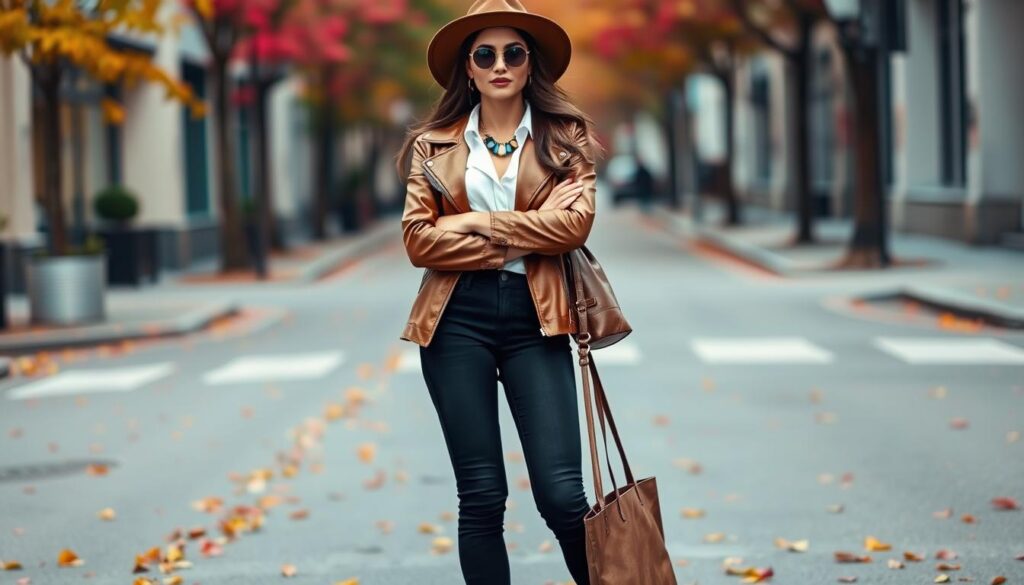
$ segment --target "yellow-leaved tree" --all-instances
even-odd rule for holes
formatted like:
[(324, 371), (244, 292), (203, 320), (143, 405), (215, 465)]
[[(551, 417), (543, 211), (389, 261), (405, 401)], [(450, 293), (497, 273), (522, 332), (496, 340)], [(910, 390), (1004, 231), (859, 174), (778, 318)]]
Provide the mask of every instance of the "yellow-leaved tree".
[[(164, 0), (0, 0), (0, 54), (21, 58), (29, 69), (40, 100), (43, 114), (38, 121), (42, 126), (40, 152), (59, 154), (62, 136), (60, 110), (62, 81), (70, 77), (69, 71), (79, 69), (103, 83), (123, 82), (129, 86), (139, 82), (158, 83), (166, 88), (168, 97), (187, 104), (195, 117), (204, 115), (203, 103), (196, 99), (189, 85), (176, 79), (154, 64), (146, 53), (116, 45), (109, 41), (111, 35), (160, 35), (164, 28), (157, 18)], [(54, 256), (69, 253), (61, 187), (62, 183), (60, 157), (53, 155), (40, 162), (44, 172), (43, 202), (48, 222), (48, 252)], [(101, 108), (110, 123), (121, 123), (125, 113), (115, 100), (105, 97)]]

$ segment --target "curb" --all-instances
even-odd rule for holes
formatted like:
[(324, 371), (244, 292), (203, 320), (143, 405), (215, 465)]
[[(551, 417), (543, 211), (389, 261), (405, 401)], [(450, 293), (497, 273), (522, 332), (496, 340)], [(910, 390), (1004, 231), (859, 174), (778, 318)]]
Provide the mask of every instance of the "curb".
[(164, 337), (189, 333), (203, 329), (214, 320), (236, 314), (240, 310), (237, 302), (225, 302), (209, 303), (187, 311), (174, 317), (127, 324), (119, 323), (108, 323), (60, 328), (50, 331), (19, 334), (0, 335), (0, 352), (11, 354), (26, 353), (49, 349), (94, 345), (137, 339)]
[(752, 244), (748, 244), (736, 239), (721, 234), (717, 229), (700, 226), (693, 226), (692, 230), (697, 239), (724, 252), (742, 259), (778, 276), (794, 278), (809, 271), (797, 269), (798, 265), (783, 256), (767, 251), (763, 248)]
[[(989, 324), (1011, 329), (1024, 329), (1024, 308), (1019, 308), (995, 300), (979, 297), (954, 289), (930, 285), (905, 285), (874, 294), (859, 295), (855, 297), (866, 301), (901, 299), (914, 301), (937, 310), (948, 311), (962, 317), (977, 319)], [(746, 243), (722, 234), (720, 229), (699, 225), (682, 216), (670, 215), (669, 228), (678, 235), (694, 239), (713, 247), (724, 253), (734, 256), (779, 276), (792, 278), (807, 275), (813, 272), (778, 254), (773, 253), (755, 245)]]
[(393, 239), (401, 237), (395, 233), (399, 225), (398, 221), (380, 221), (367, 232), (353, 241), (315, 260), (302, 268), (299, 275), (291, 282), (299, 282), (308, 283), (316, 281), (335, 271), (352, 259), (366, 254), (388, 243)]
[(938, 310), (948, 311), (963, 317), (978, 319), (986, 323), (1012, 329), (1024, 329), (1024, 309), (1015, 307), (993, 300), (974, 296), (957, 290), (934, 286), (920, 285), (907, 285), (891, 291), (869, 295), (859, 296), (864, 300), (887, 300), (896, 298), (914, 301)]
[(715, 248), (720, 251), (743, 260), (778, 276), (793, 278), (810, 272), (805, 269), (801, 270), (798, 263), (794, 263), (783, 256), (773, 253), (753, 244), (748, 244), (736, 239), (721, 234), (718, 228), (707, 227), (675, 214), (669, 214), (669, 229), (677, 235), (692, 239)]

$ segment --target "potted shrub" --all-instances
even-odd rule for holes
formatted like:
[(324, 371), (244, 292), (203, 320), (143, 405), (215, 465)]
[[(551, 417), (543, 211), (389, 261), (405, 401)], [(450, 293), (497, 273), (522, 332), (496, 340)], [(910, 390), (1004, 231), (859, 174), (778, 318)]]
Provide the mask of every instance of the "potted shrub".
[(102, 189), (94, 195), (93, 204), (94, 212), (102, 220), (102, 227), (97, 231), (105, 242), (108, 253), (107, 258), (107, 283), (112, 284), (122, 284), (139, 285), (144, 276), (155, 282), (158, 263), (156, 255), (155, 230), (146, 230), (134, 228), (133, 221), (140, 211), (138, 199), (132, 191), (122, 185), (115, 184)]

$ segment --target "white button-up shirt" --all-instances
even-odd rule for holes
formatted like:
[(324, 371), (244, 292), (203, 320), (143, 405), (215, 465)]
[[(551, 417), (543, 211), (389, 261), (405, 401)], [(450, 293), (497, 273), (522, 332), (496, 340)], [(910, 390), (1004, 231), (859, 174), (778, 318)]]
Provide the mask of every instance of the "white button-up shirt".
[[(480, 104), (475, 105), (471, 113), (463, 135), (470, 150), (467, 162), (465, 182), (470, 208), (475, 211), (514, 211), (516, 186), (520, 155), (527, 136), (532, 134), (532, 120), (529, 102), (525, 100), (525, 110), (521, 120), (514, 134), (519, 147), (510, 155), (511, 159), (503, 177), (497, 178), (495, 165), (491, 158), (491, 153), (484, 144), (479, 131)], [(520, 257), (506, 262), (501, 269), (526, 274), (524, 259)]]

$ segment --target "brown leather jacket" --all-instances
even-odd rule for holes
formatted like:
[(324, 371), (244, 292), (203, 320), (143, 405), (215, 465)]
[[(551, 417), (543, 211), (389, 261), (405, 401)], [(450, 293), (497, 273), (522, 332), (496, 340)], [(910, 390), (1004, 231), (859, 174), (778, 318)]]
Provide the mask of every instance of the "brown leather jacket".
[[(428, 346), (456, 283), (464, 271), (502, 268), (508, 246), (531, 250), (524, 258), (527, 279), (543, 334), (549, 336), (576, 332), (576, 319), (570, 309), (560, 254), (583, 245), (591, 230), (595, 212), (595, 169), (580, 153), (552, 144), (551, 159), (560, 162), (566, 172), (559, 176), (541, 166), (534, 152), (534, 140), (530, 136), (523, 142), (517, 179), (514, 211), (490, 211), (491, 237), (436, 229), (437, 201), (441, 201), (444, 214), (471, 212), (464, 179), (469, 149), (462, 136), (469, 117), (469, 113), (445, 128), (429, 130), (414, 141), (402, 222), (404, 245), (412, 264), (425, 270), (406, 325), (400, 339)], [(538, 209), (559, 181), (570, 175), (582, 180), (585, 188), (567, 209)], [(572, 121), (572, 133), (578, 146), (585, 151), (587, 139), (583, 125)]]

